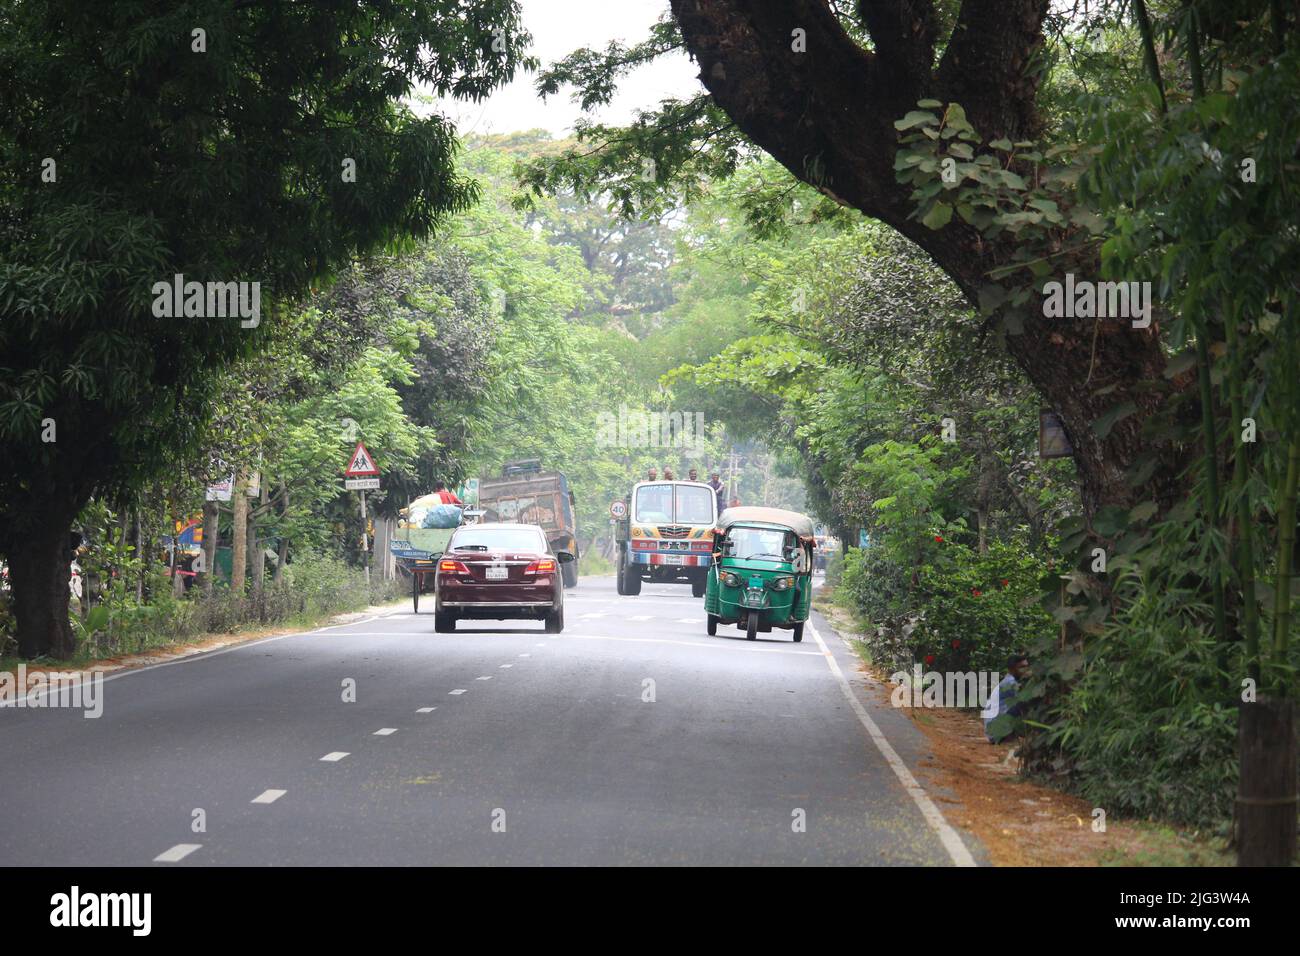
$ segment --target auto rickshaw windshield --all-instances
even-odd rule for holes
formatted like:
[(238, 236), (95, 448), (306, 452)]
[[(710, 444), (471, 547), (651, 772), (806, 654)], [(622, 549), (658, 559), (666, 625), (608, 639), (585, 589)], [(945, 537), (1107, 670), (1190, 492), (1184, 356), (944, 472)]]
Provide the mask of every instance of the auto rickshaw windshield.
[(790, 552), (796, 545), (796, 537), (792, 532), (768, 529), (733, 526), (728, 532), (724, 553), (725, 557), (740, 559), (767, 559), (776, 561), (789, 560)]

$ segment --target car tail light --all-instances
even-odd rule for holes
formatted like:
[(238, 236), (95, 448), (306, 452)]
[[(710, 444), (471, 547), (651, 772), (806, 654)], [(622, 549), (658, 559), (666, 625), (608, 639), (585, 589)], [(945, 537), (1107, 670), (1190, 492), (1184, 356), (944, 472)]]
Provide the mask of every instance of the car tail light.
[(439, 572), (446, 572), (467, 575), (471, 573), (468, 567), (463, 563), (457, 560), (445, 559), (439, 562), (438, 568)]
[(556, 561), (553, 559), (541, 559), (531, 563), (525, 570), (524, 574), (531, 574), (553, 572), (556, 570)]

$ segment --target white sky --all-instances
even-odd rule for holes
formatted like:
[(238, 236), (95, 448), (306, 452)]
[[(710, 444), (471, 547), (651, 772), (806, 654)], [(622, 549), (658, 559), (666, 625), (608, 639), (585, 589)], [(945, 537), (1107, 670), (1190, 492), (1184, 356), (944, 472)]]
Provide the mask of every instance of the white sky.
[[(632, 44), (647, 38), (649, 27), (669, 9), (666, 0), (521, 0), (524, 24), (533, 37), (532, 53), (545, 66), (581, 47), (604, 48), (612, 39)], [(523, 74), (479, 104), (449, 100), (439, 101), (438, 110), (456, 123), (459, 135), (515, 132), (542, 127), (558, 137), (569, 133), (581, 112), (566, 90), (544, 102), (535, 94), (535, 74)], [(620, 125), (632, 119), (635, 110), (653, 107), (663, 98), (688, 98), (703, 89), (697, 79), (697, 68), (684, 53), (665, 55), (634, 71), (621, 82), (613, 103), (595, 113), (597, 120)]]

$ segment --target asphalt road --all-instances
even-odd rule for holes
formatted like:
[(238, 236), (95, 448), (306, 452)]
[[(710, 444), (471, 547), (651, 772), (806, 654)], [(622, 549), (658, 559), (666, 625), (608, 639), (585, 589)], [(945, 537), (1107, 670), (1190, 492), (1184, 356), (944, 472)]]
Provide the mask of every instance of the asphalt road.
[[(467, 622), (453, 634), (434, 634), (432, 612), (413, 615), (407, 607), (341, 626), (254, 642), (106, 679), (103, 716), (87, 720), (76, 710), (0, 708), (0, 865), (638, 865), (782, 864), (949, 865), (984, 861), (984, 854), (970, 834), (959, 833), (913, 776), (925, 743), (907, 719), (863, 693), (854, 657), (819, 616), (800, 645), (780, 630), (749, 643), (736, 627), (705, 635), (703, 605), (683, 586), (647, 584), (637, 597), (617, 597), (612, 578), (586, 578), (566, 596), (566, 631), (547, 636), (539, 622)], [(344, 684), (354, 680), (356, 702), (344, 702)]]

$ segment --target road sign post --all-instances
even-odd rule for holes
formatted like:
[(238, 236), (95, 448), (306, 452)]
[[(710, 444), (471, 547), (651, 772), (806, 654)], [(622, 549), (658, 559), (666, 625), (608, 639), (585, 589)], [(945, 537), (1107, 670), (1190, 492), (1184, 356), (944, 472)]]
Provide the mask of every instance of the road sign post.
[(368, 592), (370, 583), (370, 545), (367, 524), (366, 489), (378, 489), (380, 485), (378, 477), (380, 473), (378, 468), (363, 442), (358, 441), (345, 472), (345, 489), (358, 491), (360, 500), (360, 513), (362, 524), (361, 546), (364, 576)]

